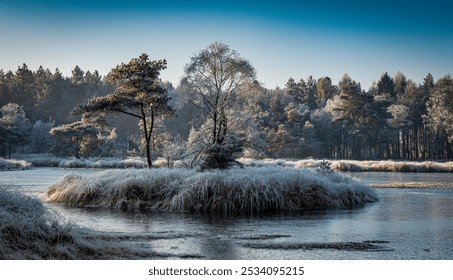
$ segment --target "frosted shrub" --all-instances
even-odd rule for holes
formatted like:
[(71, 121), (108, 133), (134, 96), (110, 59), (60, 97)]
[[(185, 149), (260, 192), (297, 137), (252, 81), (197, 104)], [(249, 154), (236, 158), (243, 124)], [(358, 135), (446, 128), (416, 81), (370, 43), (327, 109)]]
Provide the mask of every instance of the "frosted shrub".
[(24, 160), (19, 160), (7, 159), (9, 160), (0, 159), (0, 171), (3, 170), (17, 170), (28, 169), (31, 165), (30, 163)]
[(62, 203), (72, 206), (89, 206), (110, 207), (124, 209), (147, 209), (163, 211), (197, 211), (231, 213), (277, 211), (296, 211), (318, 209), (353, 207), (378, 200), (375, 191), (357, 180), (334, 172), (320, 173), (314, 170), (307, 170), (285, 167), (248, 167), (246, 168), (233, 168), (221, 171), (215, 170), (200, 172), (184, 169), (122, 170), (116, 170), (101, 172), (97, 176), (81, 177), (74, 175), (68, 175), (49, 187), (48, 194), (48, 201)]
[(243, 144), (239, 141), (234, 140), (229, 142), (225, 142), (221, 144), (213, 144), (207, 145), (203, 151), (203, 156), (200, 167), (201, 167), (201, 170), (218, 169), (226, 169), (236, 164), (236, 165), (241, 164), (235, 159), (235, 155), (242, 152), (242, 148)]

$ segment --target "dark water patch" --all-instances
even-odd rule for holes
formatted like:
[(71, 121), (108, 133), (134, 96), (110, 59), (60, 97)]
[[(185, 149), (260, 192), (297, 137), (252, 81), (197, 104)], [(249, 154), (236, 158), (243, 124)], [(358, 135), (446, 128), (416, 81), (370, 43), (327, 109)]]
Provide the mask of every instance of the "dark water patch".
[(186, 254), (182, 254), (178, 255), (173, 255), (176, 257), (182, 259), (204, 259), (205, 257), (200, 255)]
[(392, 249), (386, 248), (375, 244), (380, 242), (330, 242), (326, 243), (310, 242), (306, 242), (302, 243), (252, 243), (242, 245), (248, 248), (256, 249), (279, 250), (311, 250), (326, 249), (346, 251), (393, 251)]
[(99, 235), (85, 236), (85, 239), (90, 240), (115, 241), (141, 241), (164, 240), (175, 239), (196, 238), (200, 238), (205, 236), (197, 233), (184, 233), (168, 234), (168, 231), (165, 235), (157, 234), (141, 234), (119, 235), (115, 234), (107, 235), (102, 235), (104, 234)]
[(386, 244), (390, 243), (389, 241), (379, 240), (365, 240), (367, 241), (362, 241), (367, 243), (382, 244)]
[(278, 234), (274, 235), (256, 235), (252, 236), (236, 237), (236, 239), (243, 240), (267, 240), (276, 239), (280, 238), (291, 237), (291, 235), (281, 235)]

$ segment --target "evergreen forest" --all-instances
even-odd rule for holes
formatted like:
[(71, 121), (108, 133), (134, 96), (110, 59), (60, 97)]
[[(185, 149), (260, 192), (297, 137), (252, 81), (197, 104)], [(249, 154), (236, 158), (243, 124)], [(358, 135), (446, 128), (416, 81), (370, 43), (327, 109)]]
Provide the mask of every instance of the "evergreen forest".
[[(304, 158), (396, 160), (449, 160), (453, 158), (453, 78), (449, 75), (434, 77), (428, 73), (422, 81), (415, 81), (400, 72), (393, 74), (383, 73), (369, 89), (363, 89), (360, 84), (346, 73), (335, 85), (330, 77), (289, 77), (283, 88), (267, 88), (255, 79), (235, 88), (236, 105), (228, 108), (229, 120), (221, 124), (245, 143), (240, 156), (256, 158)], [(9, 158), (15, 154), (50, 154), (67, 157), (122, 157), (143, 155), (143, 142), (140, 126), (131, 116), (118, 114), (115, 118), (108, 114), (74, 114), (74, 109), (92, 98), (105, 96), (115, 91), (117, 86), (97, 71), (88, 71), (75, 66), (70, 77), (65, 76), (57, 69), (52, 71), (41, 66), (37, 69), (30, 69), (25, 63), (13, 71), (0, 70), (0, 157)], [(148, 139), (154, 158), (159, 157), (175, 160), (186, 156), (191, 146), (196, 145), (196, 139), (202, 135), (208, 121), (203, 116), (203, 109), (194, 100), (198, 97), (182, 78), (178, 85), (159, 80), (169, 98), (168, 103), (174, 113), (169, 117), (153, 119), (154, 133)]]

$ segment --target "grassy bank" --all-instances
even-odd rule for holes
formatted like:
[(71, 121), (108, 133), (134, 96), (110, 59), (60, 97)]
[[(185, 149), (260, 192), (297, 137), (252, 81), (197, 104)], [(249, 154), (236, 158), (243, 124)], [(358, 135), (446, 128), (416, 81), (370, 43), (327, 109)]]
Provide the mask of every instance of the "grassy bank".
[(419, 162), (413, 161), (403, 161), (383, 160), (379, 161), (363, 160), (326, 160), (312, 159), (296, 160), (274, 159), (268, 159), (256, 160), (245, 158), (238, 160), (247, 166), (281, 166), (301, 168), (318, 168), (327, 162), (332, 169), (345, 172), (408, 172), (431, 173), (453, 173), (453, 161), (446, 162), (424, 161)]
[(150, 252), (117, 243), (119, 239), (114, 236), (107, 238), (92, 232), (85, 231), (69, 223), (64, 221), (62, 217), (46, 208), (39, 199), (24, 194), (15, 187), (0, 184), (0, 259), (9, 260), (52, 259), (138, 259), (159, 257)]
[(28, 162), (23, 160), (5, 159), (0, 159), (0, 171), (5, 170), (21, 170), (28, 169), (30, 166), (31, 168), (31, 163)]
[(70, 158), (66, 158), (56, 157), (51, 155), (31, 154), (26, 155), (16, 155), (16, 157), (34, 167), (49, 167), (72, 168), (101, 168), (105, 169), (110, 168), (145, 168), (146, 164), (139, 158), (134, 157), (126, 158), (92, 158), (84, 159)]
[(192, 170), (182, 169), (169, 169), (165, 168), (149, 170), (112, 170), (102, 172), (95, 176), (81, 177), (73, 174), (65, 176), (49, 187), (47, 194), (49, 202), (62, 203), (71, 206), (92, 206), (125, 209), (148, 209), (158, 211), (193, 211), (227, 213), (241, 213), (275, 211), (283, 210), (288, 211), (296, 211), (316, 209), (346, 208), (362, 205), (368, 202), (377, 201), (377, 196), (373, 189), (354, 179), (337, 173), (322, 173), (312, 170), (277, 167), (247, 167), (220, 171), (197, 172)]
[[(347, 172), (398, 172), (453, 173), (453, 161), (444, 162), (428, 161), (403, 161), (383, 160), (379, 161), (363, 160), (332, 160), (310, 159), (297, 160), (285, 159), (262, 159), (258, 160), (249, 158), (240, 158), (239, 161), (246, 166), (255, 167), (263, 167), (280, 166), (300, 168), (317, 168), (322, 166), (323, 164), (328, 163), (331, 169)], [(18, 154), (14, 155), (17, 160), (4, 160), (0, 159), (0, 170), (9, 170), (26, 169), (32, 167), (88, 168), (113, 169), (135, 168), (140, 169), (146, 168), (145, 162), (140, 157), (118, 158), (90, 158), (86, 159), (66, 158), (56, 157), (51, 155), (29, 154)], [(167, 161), (162, 158), (157, 158), (152, 164), (157, 167), (167, 167)], [(174, 167), (182, 167), (186, 166), (184, 162), (180, 161), (174, 161)]]

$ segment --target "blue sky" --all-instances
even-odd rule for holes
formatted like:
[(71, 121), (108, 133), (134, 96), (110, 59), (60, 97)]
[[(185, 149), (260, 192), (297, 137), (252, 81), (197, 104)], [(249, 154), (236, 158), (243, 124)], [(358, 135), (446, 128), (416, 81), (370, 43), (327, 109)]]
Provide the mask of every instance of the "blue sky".
[(453, 72), (453, 1), (390, 1), (386, 0), (352, 1), (291, 1), (287, 0), (265, 1), (230, 0), (226, 1), (161, 1), (72, 0), (60, 1), (0, 0), (0, 69), (14, 71), (24, 62), (34, 71), (41, 65), (53, 71), (57, 67), (67, 76), (76, 64), (86, 71), (98, 70), (102, 75), (106, 75), (110, 69), (145, 52), (153, 59), (168, 59), (168, 68), (162, 72), (162, 78), (177, 84), (191, 56), (216, 41), (224, 42), (237, 51), (256, 68), (259, 81), (269, 88), (282, 87), (290, 77), (299, 78), (330, 76), (336, 84), (345, 72), (366, 89), (386, 71), (392, 76), (399, 71), (417, 82), (421, 82), (429, 71), (436, 79)]

